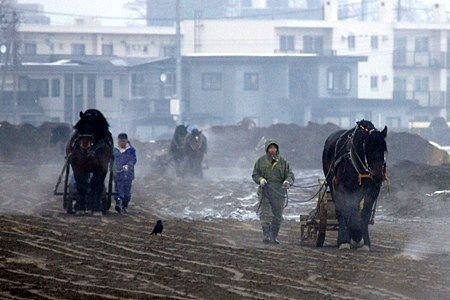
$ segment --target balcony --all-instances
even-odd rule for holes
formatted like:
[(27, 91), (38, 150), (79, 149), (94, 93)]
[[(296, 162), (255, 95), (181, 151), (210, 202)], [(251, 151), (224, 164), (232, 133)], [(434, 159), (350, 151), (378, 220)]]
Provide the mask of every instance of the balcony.
[(423, 107), (444, 108), (446, 105), (446, 101), (445, 92), (439, 91), (404, 91), (394, 90), (393, 97), (394, 101), (403, 101), (407, 100), (410, 101), (414, 101), (418, 104)]
[(450, 62), (449, 57), (446, 52), (439, 51), (433, 52), (423, 52), (409, 51), (405, 51), (395, 50), (393, 57), (393, 64), (394, 68), (402, 68), (406, 67), (421, 68), (434, 68), (441, 69), (450, 66)]

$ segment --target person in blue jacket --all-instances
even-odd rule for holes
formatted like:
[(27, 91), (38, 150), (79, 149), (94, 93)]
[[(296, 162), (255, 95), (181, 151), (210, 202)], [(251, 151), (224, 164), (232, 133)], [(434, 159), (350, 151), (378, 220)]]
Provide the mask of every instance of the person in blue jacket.
[(129, 141), (126, 133), (120, 133), (118, 136), (118, 146), (114, 150), (115, 168), (114, 170), (116, 183), (115, 187), (118, 194), (116, 200), (115, 210), (119, 213), (128, 213), (128, 205), (131, 199), (131, 194), (132, 182), (134, 179), (134, 170), (136, 162), (137, 162), (136, 151)]

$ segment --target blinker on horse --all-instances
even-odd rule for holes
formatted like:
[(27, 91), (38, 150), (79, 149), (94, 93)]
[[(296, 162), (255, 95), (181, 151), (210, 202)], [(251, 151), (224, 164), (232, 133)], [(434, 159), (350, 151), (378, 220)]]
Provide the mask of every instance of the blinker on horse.
[(101, 212), (106, 213), (106, 208), (104, 203), (102, 203), (102, 197), (104, 190), (104, 181), (107, 174), (109, 165), (113, 158), (113, 141), (112, 136), (109, 130), (109, 125), (105, 117), (99, 110), (93, 109), (88, 109), (84, 113), (80, 111), (80, 119), (74, 126), (75, 131), (66, 148), (66, 154), (72, 168), (76, 184), (77, 190), (79, 196), (75, 204), (75, 213), (80, 214), (84, 214), (86, 210), (91, 211), (94, 213)]
[(387, 126), (380, 132), (370, 121), (360, 120), (353, 129), (338, 131), (330, 135), (325, 142), (322, 158), (323, 171), (336, 208), (336, 215), (339, 223), (338, 244), (339, 248), (350, 248), (350, 244), (369, 250), (371, 245), (368, 229), (369, 223), (373, 217), (377, 200), (382, 183), (386, 176), (385, 154), (387, 153), (387, 147), (385, 139), (387, 135)]

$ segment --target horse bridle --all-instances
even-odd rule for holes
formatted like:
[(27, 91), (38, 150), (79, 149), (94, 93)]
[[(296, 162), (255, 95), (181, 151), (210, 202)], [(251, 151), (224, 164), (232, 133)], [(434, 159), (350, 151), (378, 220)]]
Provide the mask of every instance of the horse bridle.
[[(358, 174), (358, 182), (361, 186), (363, 177), (368, 179), (372, 178), (371, 169), (368, 163), (365, 148), (365, 140), (363, 141), (363, 145), (364, 161), (355, 150), (355, 147), (353, 141), (358, 129), (360, 129), (365, 133), (369, 135), (377, 130), (375, 128), (369, 129), (365, 127), (360, 124), (358, 124), (354, 129), (348, 136), (347, 140), (344, 144), (340, 150), (335, 149), (335, 156), (343, 147), (347, 147), (347, 152), (340, 156), (334, 163), (335, 167), (344, 159), (348, 157), (353, 167)], [(338, 141), (336, 144), (336, 148), (341, 138), (344, 134), (339, 137)], [(358, 167), (358, 162), (362, 167), (362, 172), (360, 167)]]
[[(85, 151), (91, 148), (95, 143), (94, 135), (92, 134), (79, 134), (74, 142), (75, 143), (83, 150)], [(85, 145), (80, 142), (84, 139), (88, 139), (88, 143)]]

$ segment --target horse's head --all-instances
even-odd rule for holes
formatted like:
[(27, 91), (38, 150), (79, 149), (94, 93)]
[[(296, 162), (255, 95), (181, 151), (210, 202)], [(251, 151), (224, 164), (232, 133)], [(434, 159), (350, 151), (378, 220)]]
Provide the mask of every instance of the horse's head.
[(201, 138), (201, 133), (202, 135), (201, 131), (196, 128), (194, 128), (191, 133), (192, 138), (196, 141), (199, 141)]
[(96, 141), (104, 138), (108, 136), (109, 130), (109, 125), (106, 119), (101, 112), (95, 109), (89, 109), (84, 112), (80, 111), (80, 120), (75, 124), (74, 128), (76, 129), (79, 141), (79, 144), (82, 149), (87, 149), (93, 145)]
[(381, 182), (384, 178), (385, 156), (387, 152), (387, 145), (385, 139), (387, 135), (387, 129), (386, 125), (381, 132), (375, 129), (369, 132), (366, 140), (364, 146), (365, 155), (370, 172), (372, 180), (377, 182)]
[(201, 153), (205, 151), (206, 149), (206, 139), (202, 132), (196, 128), (195, 128), (191, 130), (190, 134), (187, 135), (186, 139), (186, 143), (190, 149), (194, 151), (194, 152)]

